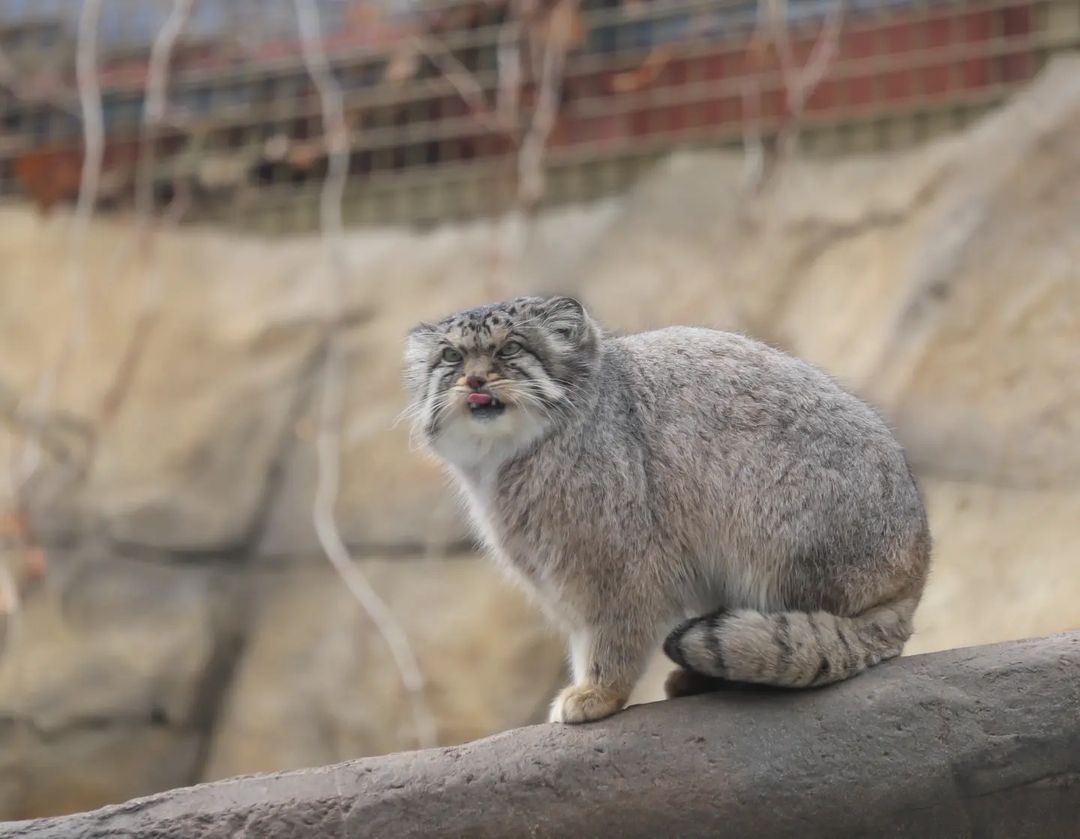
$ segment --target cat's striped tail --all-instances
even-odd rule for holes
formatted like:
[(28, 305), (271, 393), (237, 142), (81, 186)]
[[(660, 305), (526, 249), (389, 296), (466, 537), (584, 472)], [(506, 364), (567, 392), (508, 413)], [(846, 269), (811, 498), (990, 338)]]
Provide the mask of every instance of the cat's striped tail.
[(867, 610), (853, 617), (844, 617), (821, 611), (764, 613), (752, 610), (721, 611), (686, 621), (670, 633), (664, 643), (664, 652), (675, 662), (693, 673), (734, 681), (790, 687), (818, 686), (846, 679), (882, 661), (899, 655), (912, 630), (912, 616), (918, 601), (918, 597), (906, 597)]

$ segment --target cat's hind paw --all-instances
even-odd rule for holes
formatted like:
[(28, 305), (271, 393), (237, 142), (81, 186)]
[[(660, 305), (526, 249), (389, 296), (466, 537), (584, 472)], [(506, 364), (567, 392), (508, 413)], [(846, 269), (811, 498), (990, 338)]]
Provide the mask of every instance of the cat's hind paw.
[(623, 708), (627, 699), (625, 695), (600, 686), (590, 685), (572, 685), (561, 691), (552, 704), (549, 721), (575, 724), (597, 720), (610, 716)]

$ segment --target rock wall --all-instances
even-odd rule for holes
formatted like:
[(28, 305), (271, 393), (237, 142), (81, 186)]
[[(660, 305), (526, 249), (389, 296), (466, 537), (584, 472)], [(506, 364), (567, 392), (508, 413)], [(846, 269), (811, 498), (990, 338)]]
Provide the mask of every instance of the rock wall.
[[(409, 449), (397, 372), (401, 337), (412, 323), (505, 293), (536, 290), (576, 292), (615, 330), (694, 322), (754, 333), (824, 366), (881, 407), (908, 446), (926, 491), (936, 543), (935, 564), (910, 653), (1080, 628), (1080, 584), (1076, 548), (1080, 516), (1080, 74), (1080, 59), (1065, 56), (1017, 100), (965, 133), (905, 154), (791, 165), (760, 194), (746, 191), (737, 156), (688, 153), (671, 158), (625, 198), (540, 219), (508, 281), (493, 265), (507, 231), (485, 224), (422, 233), (387, 231), (347, 235), (347, 412), (339, 519), (345, 540), (403, 621), (429, 678), (426, 694), (446, 745), (536, 720), (562, 677), (562, 649), (531, 609), (473, 553), (463, 519), (437, 470)], [(43, 417), (30, 419), (64, 452), (80, 453), (88, 428), (101, 426), (89, 472), (67, 483), (61, 456), (29, 488), (34, 532), (47, 551), (48, 575), (26, 593), (18, 619), (5, 624), (0, 660), (0, 818), (77, 810), (211, 777), (311, 765), (416, 746), (403, 693), (382, 641), (321, 560), (311, 525), (313, 401), (326, 337), (326, 275), (319, 242), (306, 238), (272, 241), (191, 230), (159, 234), (147, 253), (125, 219), (98, 220), (84, 245), (72, 251), (71, 218), (0, 209), (0, 464), (18, 450), (11, 406), (34, 389), (69, 334), (79, 337)], [(100, 423), (148, 281), (162, 303), (117, 413)], [(17, 577), (24, 554), (0, 546)], [(657, 698), (657, 679), (648, 678), (637, 698)]]
[(607, 720), (583, 726), (537, 725), (454, 748), (391, 755), (298, 772), (245, 778), (174, 791), (82, 815), (0, 826), (0, 836), (10, 839), (50, 839), (69, 836), (195, 839), (249, 835), (265, 839), (334, 836), (531, 836), (710, 837), (714, 836), (795, 837), (883, 836), (910, 837), (977, 836), (1016, 839), (1074, 835), (1080, 819), (1080, 632), (1046, 638), (897, 659), (840, 685), (812, 691), (737, 690), (632, 708)]

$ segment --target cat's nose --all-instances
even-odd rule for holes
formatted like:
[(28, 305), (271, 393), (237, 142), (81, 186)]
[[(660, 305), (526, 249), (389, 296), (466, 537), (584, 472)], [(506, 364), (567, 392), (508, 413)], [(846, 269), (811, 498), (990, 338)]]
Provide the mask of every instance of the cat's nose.
[(485, 377), (473, 374), (467, 376), (465, 382), (468, 387), (474, 390), (480, 390), (487, 382)]

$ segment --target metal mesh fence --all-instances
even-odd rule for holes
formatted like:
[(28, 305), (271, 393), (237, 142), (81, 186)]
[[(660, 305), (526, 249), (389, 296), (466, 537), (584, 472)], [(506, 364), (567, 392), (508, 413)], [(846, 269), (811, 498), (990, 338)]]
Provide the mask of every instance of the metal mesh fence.
[[(344, 209), (346, 223), (422, 223), (495, 214), (512, 205), (585, 200), (620, 190), (659, 155), (685, 146), (754, 146), (768, 158), (794, 141), (809, 154), (902, 146), (965, 123), (1032, 77), (1052, 51), (1080, 46), (1080, 6), (1073, 0), (567, 0), (400, 0), (396, 2), (319, 2), (323, 46), (342, 92), (349, 153)], [(318, 192), (328, 164), (319, 99), (305, 67), (292, 3), (249, 0), (102, 0), (90, 37), (79, 29), (82, 2), (10, 0), (0, 6), (0, 199), (28, 198), (44, 209), (76, 200), (86, 135), (78, 83), (79, 50), (92, 47), (104, 138), (98, 209), (121, 212), (135, 204), (140, 168), (153, 211), (172, 210), (186, 221), (221, 223), (268, 230), (301, 230), (316, 227)], [(161, 87), (158, 108), (146, 108), (155, 83)]]

